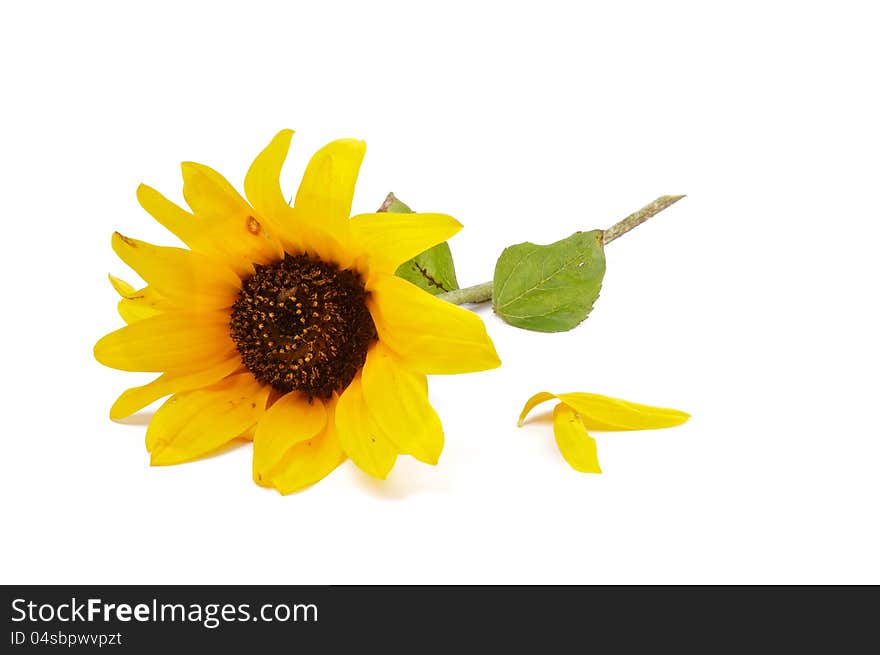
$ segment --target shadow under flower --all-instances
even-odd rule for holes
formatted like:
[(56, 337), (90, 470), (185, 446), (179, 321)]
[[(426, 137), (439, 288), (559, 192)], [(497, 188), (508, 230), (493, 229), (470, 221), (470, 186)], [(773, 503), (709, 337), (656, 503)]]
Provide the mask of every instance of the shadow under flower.
[(362, 471), (351, 462), (347, 463), (350, 477), (361, 490), (374, 497), (386, 500), (401, 500), (424, 492), (444, 492), (450, 489), (449, 480), (443, 471), (425, 465), (419, 462), (398, 462), (394, 468), (385, 480), (377, 479)]

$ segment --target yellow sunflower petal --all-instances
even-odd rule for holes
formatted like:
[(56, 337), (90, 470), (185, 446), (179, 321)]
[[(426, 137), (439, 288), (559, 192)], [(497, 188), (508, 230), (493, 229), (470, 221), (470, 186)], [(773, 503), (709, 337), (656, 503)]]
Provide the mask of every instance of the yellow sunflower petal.
[(336, 407), (335, 416), (336, 429), (340, 443), (345, 453), (359, 467), (370, 475), (382, 479), (386, 477), (396, 461), (397, 452), (393, 445), (381, 431), (368, 412), (363, 397), (360, 374), (358, 374), (341, 396)]
[(136, 194), (141, 205), (153, 218), (181, 240), (185, 244), (193, 249), (202, 251), (206, 249), (205, 238), (200, 231), (200, 227), (194, 216), (166, 198), (160, 193), (151, 187), (141, 184), (138, 188)]
[(400, 265), (431, 247), (448, 239), (461, 229), (462, 225), (452, 217), (444, 214), (410, 214), (377, 213), (354, 216), (351, 220), (352, 235), (362, 251), (368, 254), (371, 270), (393, 274)]
[[(338, 438), (333, 420), (328, 420), (323, 433), (295, 445), (287, 451), (283, 457), (270, 473), (271, 484), (281, 493), (286, 495), (303, 489), (323, 479), (344, 461), (346, 457)], [(327, 407), (329, 417), (334, 415), (336, 400), (330, 400)]]
[(179, 308), (178, 306), (157, 294), (154, 290), (149, 287), (138, 290), (123, 280), (112, 275), (108, 275), (112, 286), (122, 298), (118, 303), (118, 310), (120, 315), (126, 323), (130, 324), (158, 314), (169, 309)]
[(294, 218), (286, 220), (286, 224), (294, 223), (303, 236), (301, 240), (305, 249), (323, 260), (336, 263), (342, 268), (348, 268), (353, 264), (349, 216), (356, 180), (365, 149), (364, 142), (351, 139), (345, 139), (332, 142), (321, 149), (312, 157), (305, 171), (294, 202)]
[(112, 238), (112, 246), (117, 255), (146, 281), (156, 292), (172, 301), (194, 307), (222, 308), (231, 306), (241, 287), (241, 280), (231, 269), (203, 254), (179, 248), (156, 246), (140, 240), (128, 238), (115, 231)]
[(340, 243), (323, 230), (302, 218), (302, 213), (290, 206), (280, 187), (280, 174), (287, 155), (293, 134), (293, 130), (282, 130), (277, 134), (266, 148), (259, 154), (250, 167), (245, 180), (245, 191), (248, 199), (260, 215), (271, 217), (271, 221), (286, 252), (295, 254), (310, 250), (320, 258), (335, 261), (343, 260), (346, 266), (350, 263), (350, 259), (342, 256), (345, 252)]
[(128, 324), (132, 324), (137, 322), (160, 314), (161, 310), (149, 305), (134, 303), (126, 299), (121, 299), (117, 305), (118, 312), (122, 319)]
[(355, 186), (366, 146), (363, 141), (351, 139), (341, 139), (328, 144), (315, 153), (308, 164), (297, 193), (294, 204), (295, 208), (320, 226), (337, 236), (348, 230), (348, 225)]
[(253, 475), (255, 482), (267, 486), (271, 485), (270, 470), (279, 462), (289, 449), (301, 442), (315, 437), (322, 432), (327, 422), (327, 415), (323, 402), (317, 398), (310, 400), (304, 393), (292, 392), (285, 395), (273, 404), (260, 419), (254, 434)]
[(266, 218), (259, 216), (221, 175), (209, 167), (191, 162), (185, 162), (181, 165), (184, 181), (183, 195), (193, 210), (207, 239), (226, 255), (226, 261), (240, 275), (253, 273), (253, 263), (269, 263), (283, 257), (283, 248), (277, 234)]
[(195, 312), (173, 311), (149, 317), (110, 333), (98, 341), (94, 348), (94, 356), (101, 363), (109, 367), (129, 371), (162, 372), (172, 370), (193, 370), (210, 366), (227, 358), (235, 348), (228, 331), (229, 313), (219, 312)]
[(256, 158), (249, 169), (244, 182), (245, 193), (249, 202), (257, 211), (270, 216), (274, 215), (279, 208), (290, 207), (280, 188), (280, 174), (288, 152), (294, 131), (289, 129), (279, 131), (268, 145)]
[(690, 415), (679, 410), (650, 406), (590, 393), (575, 392), (556, 395), (559, 399), (578, 413), (587, 429), (602, 431), (623, 431), (665, 428), (679, 425), (687, 421)]
[[(213, 387), (184, 392), (173, 395), (164, 402), (154, 414), (148, 426), (144, 442), (149, 453), (162, 446), (193, 420), (218, 397), (218, 391)], [(220, 385), (229, 385), (228, 379)], [(223, 396), (223, 392), (219, 392), (219, 397)]]
[(122, 318), (128, 325), (157, 315), (169, 309), (167, 300), (160, 297), (148, 288), (145, 288), (143, 294), (135, 298), (125, 298), (120, 300), (117, 305), (118, 312)]
[(584, 426), (574, 411), (565, 404), (561, 403), (554, 408), (553, 417), (555, 438), (560, 451), (571, 467), (580, 472), (595, 473), (601, 473), (597, 455), (597, 448), (595, 440), (589, 436)]
[(214, 384), (236, 371), (241, 365), (240, 358), (237, 353), (218, 364), (192, 373), (182, 372), (167, 372), (148, 384), (128, 389), (122, 393), (110, 409), (110, 418), (116, 420), (124, 418), (142, 409), (151, 403), (166, 395), (185, 392)]
[(526, 403), (518, 419), (518, 426), (521, 428), (526, 417), (531, 410), (538, 405), (551, 399), (556, 398), (555, 394), (547, 392), (539, 392), (530, 398)]
[(155, 289), (148, 286), (137, 290), (134, 286), (119, 278), (108, 274), (111, 284), (123, 300), (141, 301), (148, 300), (150, 305), (154, 306), (158, 309), (163, 311), (180, 307), (179, 303), (173, 302), (159, 294)]
[(137, 291), (133, 286), (125, 281), (108, 273), (108, 277), (112, 286), (122, 298), (127, 298), (131, 296), (136, 295)]
[(388, 275), (377, 275), (371, 284), (371, 294), (368, 304), (380, 338), (400, 359), (402, 364), (408, 368), (429, 374), (455, 374), (497, 368), (501, 363), (481, 318), (474, 313), (436, 298), (407, 281)]
[(232, 376), (211, 387), (172, 396), (154, 415), (147, 432), (147, 447), (151, 454), (151, 465), (168, 465), (180, 463), (200, 457), (216, 449), (242, 434), (257, 422), (265, 410), (269, 389), (256, 381), (250, 373)]
[(424, 374), (411, 372), (401, 367), (392, 352), (378, 342), (368, 353), (362, 372), (362, 390), (367, 409), (379, 427), (400, 453), (409, 454), (428, 464), (436, 464), (442, 451), (444, 443), (443, 429), (439, 418), (428, 399), (426, 378)]

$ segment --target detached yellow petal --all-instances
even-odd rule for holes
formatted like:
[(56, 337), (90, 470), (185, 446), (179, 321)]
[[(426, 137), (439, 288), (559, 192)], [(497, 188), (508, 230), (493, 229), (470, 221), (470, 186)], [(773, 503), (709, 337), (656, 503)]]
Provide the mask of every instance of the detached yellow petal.
[(94, 356), (101, 363), (109, 367), (129, 371), (161, 372), (174, 370), (191, 371), (208, 367), (228, 358), (235, 349), (228, 332), (229, 317), (227, 312), (198, 312), (170, 311), (146, 318), (110, 333), (98, 341), (94, 348)]
[(336, 407), (335, 421), (338, 438), (345, 453), (360, 468), (374, 477), (385, 479), (396, 461), (397, 452), (393, 445), (378, 427), (367, 409), (363, 396), (360, 373), (358, 374), (341, 396)]
[[(288, 450), (270, 474), (271, 484), (281, 493), (286, 495), (303, 489), (323, 479), (347, 458), (338, 439), (334, 420), (327, 420), (324, 432), (314, 437), (298, 443)], [(331, 417), (335, 414), (336, 398), (327, 401), (327, 414)]]
[(179, 248), (156, 246), (140, 240), (128, 238), (115, 231), (112, 238), (112, 246), (117, 255), (134, 270), (159, 294), (178, 304), (194, 307), (220, 308), (232, 306), (241, 286), (241, 281), (231, 269), (203, 254)]
[(123, 392), (110, 409), (110, 418), (116, 420), (124, 418), (142, 409), (151, 403), (167, 395), (188, 391), (212, 385), (236, 371), (241, 365), (240, 358), (237, 353), (218, 364), (205, 369), (190, 373), (184, 372), (167, 372), (148, 384), (131, 388)]
[(444, 214), (416, 214), (377, 213), (354, 216), (351, 220), (352, 235), (362, 251), (368, 255), (369, 266), (371, 271), (393, 274), (401, 264), (439, 243), (447, 240), (460, 230), (463, 226), (452, 217)]
[(408, 454), (428, 464), (436, 464), (443, 449), (444, 437), (440, 419), (428, 400), (427, 381), (424, 374), (411, 372), (401, 367), (392, 352), (378, 342), (368, 353), (362, 373), (363, 396), (368, 411), (382, 431), (401, 453)]
[(182, 463), (202, 456), (220, 447), (245, 432), (256, 423), (265, 410), (269, 389), (260, 384), (248, 373), (233, 376), (214, 386), (173, 396), (155, 413), (147, 432), (147, 447), (151, 454), (151, 465), (168, 465)]
[(256, 483), (266, 486), (272, 485), (269, 473), (278, 463), (290, 448), (301, 442), (318, 436), (323, 430), (327, 421), (327, 414), (323, 403), (319, 398), (315, 398), (310, 402), (306, 395), (292, 391), (276, 401), (259, 420), (254, 435), (253, 476)]
[(266, 264), (283, 258), (284, 251), (277, 233), (267, 218), (258, 214), (221, 175), (209, 167), (191, 162), (185, 162), (181, 165), (184, 181), (183, 195), (199, 220), (201, 231), (216, 249), (224, 254), (226, 262), (240, 275), (253, 274), (253, 264)]
[(587, 429), (601, 431), (621, 431), (655, 429), (677, 426), (687, 421), (691, 415), (678, 410), (645, 405), (591, 393), (575, 392), (571, 393), (558, 394), (558, 398), (578, 413)]
[(559, 449), (570, 465), (578, 471), (600, 473), (595, 440), (587, 434), (587, 430), (614, 431), (650, 429), (669, 427), (681, 424), (689, 418), (688, 414), (677, 410), (648, 406), (595, 394), (578, 392), (562, 394), (539, 392), (527, 401), (519, 417), (518, 425), (522, 426), (525, 417), (538, 404), (556, 398), (562, 401), (555, 406), (553, 414), (554, 432)]
[(518, 427), (522, 427), (525, 419), (528, 414), (535, 406), (557, 397), (553, 394), (548, 392), (539, 392), (530, 398), (526, 403), (518, 419)]
[(553, 415), (554, 433), (558, 447), (563, 456), (572, 468), (580, 472), (595, 473), (601, 473), (597, 455), (597, 446), (595, 440), (589, 436), (584, 426), (574, 411), (564, 404), (559, 404), (554, 409)]
[(626, 431), (663, 428), (677, 426), (687, 421), (690, 415), (678, 410), (645, 405), (591, 393), (577, 392), (561, 394), (554, 394), (547, 392), (539, 392), (530, 398), (525, 405), (519, 417), (518, 425), (522, 426), (527, 414), (536, 406), (551, 399), (556, 398), (569, 406), (579, 414), (586, 429), (600, 431)]
[(405, 367), (427, 374), (452, 374), (485, 370), (498, 367), (501, 363), (481, 318), (474, 313), (437, 298), (402, 279), (388, 275), (377, 275), (371, 284), (371, 294), (368, 304), (381, 341), (396, 354)]

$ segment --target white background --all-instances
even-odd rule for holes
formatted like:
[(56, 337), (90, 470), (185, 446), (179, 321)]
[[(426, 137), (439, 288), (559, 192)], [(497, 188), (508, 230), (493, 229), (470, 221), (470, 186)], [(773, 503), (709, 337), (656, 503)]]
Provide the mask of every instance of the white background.
[[(880, 583), (877, 269), (879, 116), (875, 3), (739, 2), (724, 9), (713, 3), (465, 3), (388, 3), (5, 3), (0, 11), (3, 343), (0, 580), (9, 583)], [(331, 139), (352, 135), (369, 143), (353, 210), (373, 211), (390, 189), (416, 209), (453, 213), (466, 227), (451, 241), (463, 285), (488, 280), (501, 248), (525, 240), (547, 243), (579, 229), (603, 228), (663, 193), (688, 193), (688, 198), (609, 247), (604, 291), (588, 321), (568, 334), (545, 335), (517, 330), (483, 313), (505, 365), (497, 371), (431, 380), (431, 396), (445, 423), (447, 446), (437, 468), (403, 458), (384, 484), (346, 464), (314, 488), (288, 498), (255, 486), (250, 477), (250, 446), (184, 466), (150, 469), (143, 443), (147, 415), (119, 425), (106, 417), (117, 393), (145, 378), (103, 368), (92, 359), (92, 343), (120, 325), (106, 272), (126, 273), (109, 248), (111, 231), (173, 244), (138, 206), (133, 192), (141, 180), (182, 201), (178, 162), (189, 159), (213, 165), (239, 187), (252, 157), (284, 126), (298, 130), (283, 182), (292, 195), (309, 154)], [(518, 430), (514, 421), (525, 398), (541, 389), (592, 391), (691, 411), (688, 425), (663, 431), (598, 435), (602, 476), (579, 475), (564, 464), (545, 420)]]

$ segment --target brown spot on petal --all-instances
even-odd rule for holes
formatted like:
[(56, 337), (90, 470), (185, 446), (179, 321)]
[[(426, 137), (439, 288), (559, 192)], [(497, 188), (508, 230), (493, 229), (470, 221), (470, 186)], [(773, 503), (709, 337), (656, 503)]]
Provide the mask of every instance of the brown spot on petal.
[(261, 230), (261, 226), (260, 222), (256, 220), (256, 218), (252, 216), (248, 216), (246, 223), (246, 228), (250, 233), (255, 235), (259, 234)]
[(135, 240), (125, 236), (118, 232), (116, 232), (119, 238), (127, 245), (133, 248), (137, 248), (140, 244)]

